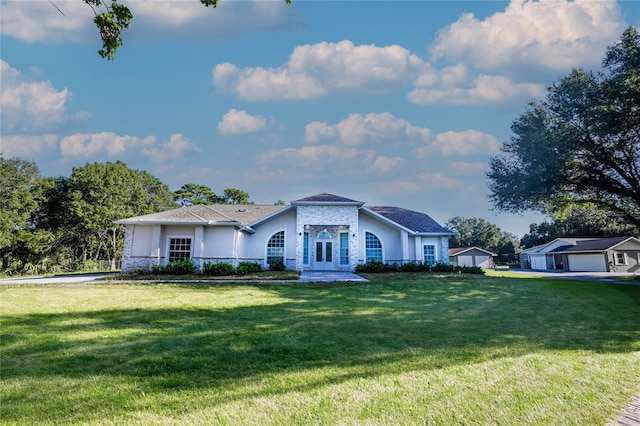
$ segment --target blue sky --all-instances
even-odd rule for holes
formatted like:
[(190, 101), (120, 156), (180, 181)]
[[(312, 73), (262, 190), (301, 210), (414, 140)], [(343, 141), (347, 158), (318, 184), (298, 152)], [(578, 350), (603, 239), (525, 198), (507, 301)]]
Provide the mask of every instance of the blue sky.
[(72, 169), (90, 162), (123, 161), (133, 168), (147, 170), (175, 190), (187, 182), (207, 185), (217, 193), (230, 186), (248, 191), (256, 204), (289, 201), (325, 191), (364, 201), (369, 205), (394, 205), (426, 212), (442, 224), (454, 216), (481, 217), (521, 237), (532, 223), (545, 219), (537, 214), (516, 215), (491, 211), (485, 174), (489, 159), (510, 136), (510, 123), (523, 112), (528, 100), (544, 97), (544, 87), (578, 66), (598, 70), (607, 46), (615, 43), (626, 26), (640, 26), (640, 8), (636, 1), (582, 0), (571, 1), (295, 1), (288, 8), (283, 1), (222, 1), (217, 9), (206, 9), (195, 0), (165, 1), (125, 0), (135, 16), (114, 62), (103, 60), (97, 54), (100, 44), (91, 9), (79, 0), (53, 0), (64, 16), (47, 0), (0, 1), (1, 130), (3, 155), (36, 161), (43, 176), (70, 176)]

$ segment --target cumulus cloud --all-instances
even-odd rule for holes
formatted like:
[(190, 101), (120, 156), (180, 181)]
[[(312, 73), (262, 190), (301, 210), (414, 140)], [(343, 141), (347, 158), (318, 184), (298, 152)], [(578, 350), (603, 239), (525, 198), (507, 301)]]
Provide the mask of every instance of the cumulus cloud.
[(468, 85), (460, 85), (456, 86), (444, 85), (439, 87), (429, 88), (419, 87), (410, 92), (407, 96), (412, 103), (422, 105), (446, 104), (451, 105), (474, 105), (497, 104), (512, 100), (524, 100), (543, 97), (546, 88), (541, 84), (525, 83), (515, 83), (503, 76), (479, 75)]
[[(135, 16), (130, 28), (124, 32), (129, 39), (144, 38), (164, 38), (171, 37), (204, 40), (227, 39), (251, 32), (269, 32), (290, 28), (299, 21), (298, 14), (295, 8), (288, 8), (281, 2), (249, 0), (241, 2), (224, 1), (215, 9), (205, 7), (197, 1), (133, 1), (125, 2)], [(49, 2), (41, 1), (3, 1), (0, 17), (0, 26), (2, 34), (28, 42), (58, 42), (62, 41), (83, 42), (89, 41), (99, 43), (99, 34), (93, 23), (93, 10), (82, 1), (60, 1), (54, 2), (60, 11)]]
[(499, 150), (501, 144), (498, 139), (493, 136), (477, 130), (468, 130), (463, 132), (450, 131), (438, 134), (435, 137), (430, 143), (415, 149), (414, 154), (420, 158), (425, 158), (429, 156), (433, 153), (444, 156), (468, 156), (485, 154), (490, 155), (496, 154)]
[(411, 179), (400, 179), (389, 181), (377, 182), (372, 185), (375, 191), (385, 194), (397, 196), (398, 195), (414, 195), (423, 194), (429, 190), (450, 189), (458, 186), (458, 182), (454, 179), (442, 173), (434, 173), (426, 172), (417, 174)]
[(322, 145), (320, 146), (308, 146), (300, 148), (289, 148), (265, 151), (260, 153), (258, 157), (259, 163), (264, 164), (279, 165), (286, 164), (293, 169), (312, 169), (316, 171), (338, 169), (346, 173), (350, 172), (354, 173), (363, 166), (365, 167), (374, 161), (375, 156), (372, 151), (364, 151), (353, 148), (341, 147), (333, 145)]
[(428, 128), (414, 126), (406, 120), (399, 119), (389, 112), (382, 113), (369, 113), (365, 115), (357, 114), (351, 114), (345, 119), (334, 125), (323, 122), (311, 122), (305, 128), (305, 140), (310, 143), (315, 143), (325, 139), (331, 139), (347, 145), (358, 145), (369, 142), (396, 142), (410, 140), (425, 141), (429, 139), (431, 133)]
[(143, 148), (141, 152), (145, 155), (151, 158), (154, 163), (162, 163), (172, 161), (190, 152), (196, 153), (200, 152), (200, 149), (183, 135), (179, 133), (171, 135), (170, 139), (159, 146), (152, 146)]
[(255, 133), (265, 130), (266, 122), (265, 118), (259, 115), (251, 115), (246, 111), (239, 111), (235, 109), (230, 109), (222, 118), (217, 127), (220, 134), (224, 136), (231, 135), (237, 135)]
[(64, 157), (93, 157), (103, 154), (110, 158), (121, 156), (132, 151), (139, 152), (148, 157), (154, 162), (159, 163), (175, 159), (189, 152), (199, 152), (199, 148), (181, 134), (173, 134), (167, 142), (159, 143), (156, 136), (149, 136), (142, 138), (134, 136), (121, 136), (111, 132), (103, 132), (91, 134), (76, 134), (64, 137), (60, 143), (60, 149)]
[(607, 46), (617, 39), (626, 26), (615, 0), (579, 0), (571, 1), (543, 0), (539, 1), (523, 0), (512, 0), (504, 11), (479, 21), (473, 14), (466, 14), (440, 32), (431, 49), (434, 60), (443, 58), (469, 63), (478, 69), (503, 72), (510, 68), (520, 73), (527, 69), (563, 72), (577, 65), (597, 66)]
[(213, 82), (220, 91), (232, 93), (244, 100), (261, 101), (277, 99), (313, 99), (332, 93), (348, 94), (352, 93), (365, 94), (376, 94), (387, 93), (401, 89), (409, 79), (417, 77), (425, 66), (425, 62), (401, 46), (395, 45), (380, 47), (373, 45), (354, 45), (349, 39), (336, 43), (324, 42), (296, 47), (285, 64), (276, 68), (249, 67), (241, 69), (230, 63), (217, 64), (212, 72)]
[(374, 161), (368, 169), (368, 171), (381, 175), (385, 175), (392, 171), (401, 168), (405, 164), (406, 160), (401, 157), (394, 157), (378, 156)]
[(0, 59), (0, 108), (2, 112), (0, 119), (2, 134), (22, 133), (29, 134), (54, 131), (70, 125), (75, 125), (87, 118), (87, 113), (83, 112), (73, 114), (67, 113), (67, 104), (71, 98), (71, 93), (66, 89), (58, 90), (48, 81), (34, 81), (9, 65), (6, 61)]
[(14, 157), (19, 157), (30, 158), (36, 154), (40, 154), (55, 149), (59, 138), (53, 134), (46, 134), (42, 135), (2, 135), (0, 152), (7, 158)]

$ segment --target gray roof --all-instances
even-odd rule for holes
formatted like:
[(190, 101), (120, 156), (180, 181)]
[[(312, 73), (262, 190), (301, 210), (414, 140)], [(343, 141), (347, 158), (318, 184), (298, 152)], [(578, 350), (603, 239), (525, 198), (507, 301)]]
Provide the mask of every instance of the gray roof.
[(606, 251), (626, 240), (632, 237), (612, 237), (610, 238), (580, 239), (575, 240), (575, 245), (565, 245), (554, 249), (550, 252), (557, 253), (581, 252), (594, 251)]
[(419, 233), (453, 234), (452, 232), (440, 225), (427, 214), (402, 208), (389, 206), (370, 206), (365, 208), (384, 217), (389, 220), (394, 222), (414, 232)]
[(292, 202), (292, 204), (301, 202), (304, 203), (316, 202), (325, 203), (347, 203), (351, 204), (355, 203), (360, 204), (364, 204), (361, 202), (356, 200), (350, 199), (332, 194), (326, 193), (322, 193), (300, 199)]
[(467, 252), (467, 251), (476, 250), (486, 253), (493, 256), (498, 256), (498, 255), (487, 250), (474, 246), (467, 246), (465, 247), (450, 248), (449, 250), (449, 254), (450, 256), (454, 256)]
[(231, 224), (241, 226), (247, 226), (265, 219), (271, 216), (290, 208), (290, 206), (276, 205), (237, 205), (215, 204), (213, 205), (194, 205), (152, 214), (124, 219), (114, 222), (120, 224), (191, 224), (216, 225)]

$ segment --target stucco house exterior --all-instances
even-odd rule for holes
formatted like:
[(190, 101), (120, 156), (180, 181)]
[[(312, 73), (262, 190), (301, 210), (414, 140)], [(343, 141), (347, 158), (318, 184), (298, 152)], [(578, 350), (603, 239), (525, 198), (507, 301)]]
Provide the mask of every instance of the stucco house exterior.
[(543, 270), (551, 270), (555, 269), (579, 272), (626, 272), (635, 273), (640, 272), (640, 240), (633, 237), (615, 237), (611, 238), (558, 238), (546, 244), (530, 248), (519, 252), (522, 267), (526, 269)]
[(454, 265), (459, 266), (476, 266), (487, 269), (495, 267), (494, 257), (499, 255), (478, 247), (459, 247), (457, 248), (453, 248), (449, 250), (449, 262)]
[(162, 212), (114, 221), (126, 227), (122, 268), (123, 272), (131, 272), (141, 268), (147, 270), (153, 265), (191, 258), (200, 269), (206, 262), (228, 262), (236, 265), (242, 261), (256, 262), (266, 268), (273, 262), (282, 261), (290, 270), (316, 270), (353, 271), (358, 264), (373, 260), (389, 263), (403, 263), (417, 261), (432, 263), (449, 263), (448, 240), (453, 233), (441, 226), (426, 214), (397, 207), (366, 206), (362, 202), (327, 193), (323, 193), (293, 201), (288, 205), (195, 205)]

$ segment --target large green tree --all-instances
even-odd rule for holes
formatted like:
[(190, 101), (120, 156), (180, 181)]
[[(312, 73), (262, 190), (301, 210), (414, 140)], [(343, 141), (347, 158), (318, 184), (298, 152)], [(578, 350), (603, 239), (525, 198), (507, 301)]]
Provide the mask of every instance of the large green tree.
[(42, 189), (40, 183), (42, 179), (37, 166), (34, 162), (27, 161), (20, 158), (14, 158), (8, 159), (0, 158), (0, 254), (2, 270), (6, 269), (9, 261), (27, 244), (37, 243), (38, 239), (33, 239), (33, 224), (32, 219), (41, 201)]
[(604, 211), (612, 212), (640, 228), (640, 33), (631, 26), (622, 35), (619, 42), (609, 48), (603, 61), (604, 72), (598, 73), (577, 69), (548, 88), (545, 101), (530, 103), (526, 111), (512, 123), (514, 136), (502, 145), (501, 154), (491, 159), (488, 173), (491, 202), (499, 210), (513, 212), (533, 210), (556, 214), (576, 205), (591, 205)]
[(114, 220), (166, 210), (177, 206), (173, 200), (173, 194), (167, 186), (145, 171), (131, 169), (124, 163), (120, 161), (114, 163), (95, 163), (72, 169), (72, 174), (65, 183), (70, 225), (78, 237), (83, 258), (104, 258), (115, 259), (120, 253), (120, 245), (123, 235), (122, 227), (113, 223)]
[[(91, 7), (95, 15), (94, 22), (99, 31), (103, 46), (98, 52), (101, 57), (112, 60), (115, 59), (116, 52), (123, 42), (122, 35), (123, 30), (129, 27), (133, 16), (131, 10), (125, 5), (116, 0), (81, 0)], [(220, 0), (199, 0), (204, 6), (215, 8)], [(286, 4), (290, 4), (291, 0), (285, 0)]]
[(498, 254), (510, 254), (515, 252), (518, 247), (518, 240), (516, 236), (507, 232), (502, 231), (498, 226), (487, 221), (481, 218), (465, 218), (457, 216), (452, 218), (446, 223), (446, 227), (457, 234), (449, 239), (450, 248), (463, 247), (470, 247), (474, 246), (488, 250)]

